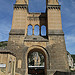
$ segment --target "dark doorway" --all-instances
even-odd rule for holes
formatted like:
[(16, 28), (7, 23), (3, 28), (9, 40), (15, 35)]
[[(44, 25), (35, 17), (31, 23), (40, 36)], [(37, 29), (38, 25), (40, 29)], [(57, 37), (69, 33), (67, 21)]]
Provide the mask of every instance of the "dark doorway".
[(31, 75), (45, 75), (45, 59), (44, 55), (40, 52), (30, 52), (28, 55), (28, 74)]

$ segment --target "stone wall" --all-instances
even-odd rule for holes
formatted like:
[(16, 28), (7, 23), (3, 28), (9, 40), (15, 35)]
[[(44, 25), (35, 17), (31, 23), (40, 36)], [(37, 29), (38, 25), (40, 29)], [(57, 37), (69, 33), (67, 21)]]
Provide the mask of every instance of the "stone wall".
[(61, 72), (57, 71), (57, 73), (56, 71), (54, 75), (75, 75), (75, 72)]
[(65, 72), (69, 71), (68, 59), (67, 58), (67, 53), (65, 44), (64, 37), (63, 35), (49, 35), (49, 42), (47, 44), (46, 50), (47, 49), (50, 56), (50, 70), (54, 72), (55, 71), (67, 71)]
[(16, 68), (16, 72), (24, 75), (25, 73), (25, 71), (27, 71), (26, 65), (25, 60), (26, 62), (26, 56), (25, 58), (26, 54), (26, 53), (29, 47), (30, 49), (33, 45), (33, 48), (35, 45), (38, 49), (38, 46), (43, 47), (49, 55), (48, 56), (49, 58), (48, 59), (50, 63), (47, 63), (48, 68), (47, 66), (48, 71), (54, 73), (56, 71), (67, 71), (65, 72), (69, 71), (68, 61), (67, 63), (68, 59), (67, 61), (67, 53), (65, 44), (64, 35), (62, 34), (61, 36), (60, 34), (54, 35), (51, 34), (51, 36), (50, 34), (48, 39), (50, 39), (45, 41), (45, 38), (42, 42), (40, 41), (39, 41), (32, 39), (28, 41), (29, 40), (26, 40), (27, 39), (30, 39), (28, 38), (30, 37), (26, 38), (24, 42), (24, 36), (22, 35), (15, 35), (11, 36), (13, 35), (9, 36), (13, 38), (11, 38), (12, 40), (13, 41), (9, 41), (8, 48), (15, 53), (16, 53), (16, 59), (17, 57), (16, 65), (17, 63)]
[[(61, 12), (60, 10), (61, 6), (59, 5), (58, 0), (51, 0), (46, 2), (49, 2), (45, 4), (49, 4), (47, 6), (47, 8), (45, 13), (29, 13), (28, 11), (28, 0), (25, 1), (23, 0), (22, 1), (18, 0), (17, 0), (16, 4), (14, 6), (13, 18), (11, 32), (10, 30), (9, 37), (8, 46), (7, 46), (9, 50), (10, 50), (16, 54), (16, 75), (27, 75), (28, 73), (28, 63), (27, 58), (28, 58), (27, 54), (28, 56), (28, 51), (31, 51), (33, 49), (35, 51), (39, 51), (37, 50), (38, 48), (40, 52), (43, 52), (46, 57), (46, 65), (45, 70), (47, 70), (46, 73), (48, 75), (54, 74), (54, 72), (59, 71), (65, 71), (65, 72), (69, 71), (69, 66), (68, 64), (66, 48), (64, 38), (64, 34), (62, 30), (61, 16)], [(41, 26), (44, 25), (46, 26), (46, 30), (47, 34), (45, 37), (40, 35), (38, 36), (34, 36), (34, 29), (35, 25), (39, 25), (39, 29), (41, 33)], [(33, 26), (33, 34), (32, 36), (28, 36), (27, 34), (28, 26), (29, 24)], [(26, 2), (26, 1), (27, 1), (27, 4)], [(39, 34), (41, 34), (40, 32)], [(22, 3), (24, 4), (21, 4)]]
[[(0, 51), (0, 74), (3, 75), (8, 75), (15, 74), (16, 59), (15, 56), (11, 54), (11, 52), (4, 50), (6, 51), (1, 50), (3, 51)], [(4, 66), (3, 67), (3, 65), (4, 65)]]

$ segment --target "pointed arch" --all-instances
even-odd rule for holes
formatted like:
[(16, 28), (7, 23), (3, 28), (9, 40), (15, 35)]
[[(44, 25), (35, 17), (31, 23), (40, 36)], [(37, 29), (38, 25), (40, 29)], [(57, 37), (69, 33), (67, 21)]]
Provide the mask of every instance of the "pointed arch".
[(32, 35), (33, 33), (33, 28), (31, 24), (27, 26), (29, 27), (28, 28), (27, 35)]

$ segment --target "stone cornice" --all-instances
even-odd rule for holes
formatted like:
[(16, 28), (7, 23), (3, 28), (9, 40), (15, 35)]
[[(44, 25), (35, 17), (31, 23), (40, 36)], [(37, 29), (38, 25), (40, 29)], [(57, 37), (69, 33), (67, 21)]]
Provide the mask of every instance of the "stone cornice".
[(28, 5), (26, 4), (14, 4), (14, 10), (15, 8), (18, 9), (23, 9), (28, 8)]
[(61, 5), (49, 5), (48, 4), (47, 9), (61, 9)]
[(46, 36), (37, 36), (33, 35), (35, 36), (31, 35), (33, 36), (26, 36), (24, 40), (24, 41), (29, 42), (48, 42), (49, 41)]
[(49, 42), (49, 40), (32, 40), (26, 39), (23, 41), (28, 42)]
[(30, 18), (48, 18), (46, 17), (27, 17)]
[(11, 51), (6, 49), (7, 50), (0, 49), (0, 54), (13, 54), (11, 55), (16, 56), (16, 54)]
[(8, 34), (13, 35), (24, 35), (25, 33), (25, 29), (11, 29), (10, 33)]
[(48, 30), (48, 35), (64, 35), (64, 32), (61, 30)]

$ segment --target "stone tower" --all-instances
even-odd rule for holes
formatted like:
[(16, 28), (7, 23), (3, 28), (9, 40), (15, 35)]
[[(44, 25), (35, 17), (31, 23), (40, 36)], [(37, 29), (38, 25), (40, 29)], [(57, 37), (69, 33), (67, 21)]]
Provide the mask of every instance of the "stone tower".
[[(16, 55), (17, 62), (16, 63), (16, 74), (19, 75), (28, 75), (29, 70), (28, 65), (28, 57), (29, 53), (34, 52), (39, 52), (43, 54), (45, 60), (44, 73), (43, 75), (52, 75), (57, 71), (62, 71), (66, 72), (70, 70), (69, 69), (67, 58), (67, 54), (65, 45), (64, 34), (62, 29), (61, 16), (61, 10), (60, 12), (61, 7), (58, 2), (58, 0), (46, 0), (46, 12), (44, 13), (29, 13), (28, 10), (28, 0), (16, 0), (16, 4), (14, 6), (13, 17), (11, 30), (9, 34), (8, 47), (8, 49), (15, 53)], [(44, 35), (41, 34), (42, 26), (44, 25), (45, 28), (46, 26), (46, 34)], [(36, 24), (39, 28), (39, 33), (37, 37), (35, 34), (35, 28)], [(28, 35), (29, 30), (28, 29), (29, 26), (33, 27), (32, 28), (32, 30), (30, 29), (32, 33), (31, 35)], [(37, 74), (36, 70), (35, 73), (36, 74)], [(43, 32), (45, 33), (44, 30)]]

